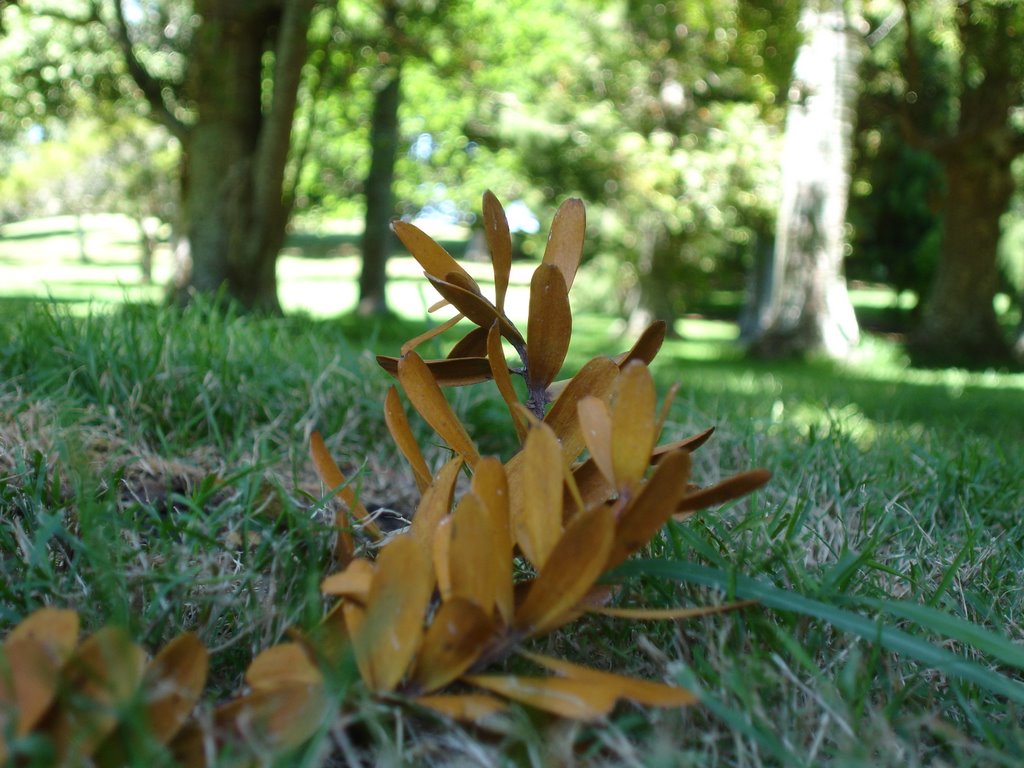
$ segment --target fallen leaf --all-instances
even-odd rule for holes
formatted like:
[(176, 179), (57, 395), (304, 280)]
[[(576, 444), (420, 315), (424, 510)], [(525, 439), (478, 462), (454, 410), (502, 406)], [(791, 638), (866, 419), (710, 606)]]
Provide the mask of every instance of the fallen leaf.
[[(500, 310), (480, 294), (446, 279), (439, 279), (428, 275), (428, 280), (434, 288), (460, 312), (472, 322), (481, 327), (489, 328), (492, 323), (497, 322), (502, 335), (519, 351), (525, 350), (525, 342), (518, 330)], [(450, 273), (446, 278), (451, 277), (455, 273)]]
[(489, 614), (476, 603), (458, 596), (440, 604), (426, 633), (409, 679), (415, 690), (429, 692), (439, 689), (462, 675), (477, 659), (494, 633), (494, 624)]
[(404, 355), (420, 346), (423, 343), (442, 334), (456, 325), (464, 318), (461, 314), (456, 314), (455, 316), (431, 328), (410, 340), (406, 341), (400, 348), (400, 355)]
[(250, 664), (245, 673), (245, 682), (254, 691), (261, 691), (290, 686), (312, 686), (321, 685), (323, 681), (322, 675), (303, 647), (298, 643), (282, 643), (271, 647), (257, 655)]
[(616, 699), (615, 694), (604, 685), (561, 677), (539, 677), (508, 675), (471, 675), (463, 678), (466, 682), (523, 704), (566, 718), (577, 720), (595, 720), (607, 715), (613, 707)]
[(436, 694), (417, 697), (415, 703), (449, 718), (463, 722), (478, 723), (508, 710), (508, 703), (501, 699), (482, 693), (469, 693), (467, 694)]
[(322, 593), (337, 596), (342, 596), (356, 601), (365, 605), (372, 581), (374, 572), (374, 564), (368, 560), (361, 558), (355, 558), (348, 563), (344, 570), (327, 576), (322, 580), (320, 588)]

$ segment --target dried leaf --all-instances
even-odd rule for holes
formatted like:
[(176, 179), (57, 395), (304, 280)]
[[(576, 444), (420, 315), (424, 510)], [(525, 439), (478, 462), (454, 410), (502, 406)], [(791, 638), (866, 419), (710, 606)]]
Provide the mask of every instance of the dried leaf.
[(655, 465), (663, 456), (680, 448), (684, 448), (692, 453), (708, 441), (716, 429), (712, 427), (699, 433), (675, 442), (663, 445), (658, 447), (652, 452), (651, 463)]
[(607, 715), (613, 707), (616, 699), (615, 693), (605, 686), (587, 681), (557, 677), (535, 677), (511, 675), (473, 675), (462, 678), (467, 682), (523, 704), (566, 718), (580, 720), (595, 720)]
[(771, 472), (764, 469), (756, 469), (734, 475), (714, 485), (689, 494), (680, 500), (674, 511), (679, 514), (703, 509), (721, 504), (725, 502), (742, 496), (753, 491), (767, 483), (771, 477)]
[(514, 610), (512, 536), (509, 509), (509, 490), (504, 468), (499, 460), (487, 456), (479, 462), (473, 475), (472, 490), (481, 501), (489, 517), (489, 534), (491, 538), (492, 561), (490, 567), (494, 575), (495, 591), (495, 604), (504, 623), (511, 623)]
[(440, 688), (462, 675), (477, 659), (494, 633), (494, 624), (488, 612), (474, 602), (456, 597), (439, 606), (427, 631), (410, 678), (416, 690), (429, 692)]
[(643, 331), (630, 350), (615, 357), (615, 362), (622, 368), (634, 360), (638, 360), (648, 365), (654, 360), (664, 341), (667, 330), (667, 324), (662, 320), (656, 320)]
[(452, 599), (452, 586), (451, 565), (452, 559), (450, 554), (452, 538), (452, 516), (447, 516), (439, 521), (434, 532), (432, 550), (432, 556), (439, 595), (442, 602)]
[(290, 686), (314, 686), (322, 684), (323, 679), (319, 670), (299, 643), (283, 643), (271, 647), (257, 655), (250, 664), (245, 673), (245, 682), (254, 691), (261, 691)]
[(450, 447), (463, 457), (470, 466), (475, 465), (479, 458), (476, 448), (451, 408), (429, 370), (421, 358), (414, 352), (400, 359), (398, 370), (398, 378), (414, 407), (427, 422)]
[(599, 357), (591, 360), (581, 368), (554, 402), (544, 418), (544, 422), (553, 429), (561, 444), (566, 460), (570, 462), (575, 461), (585, 448), (577, 411), (577, 405), (580, 400), (589, 395), (608, 401), (619, 373), (617, 366), (608, 358)]
[(627, 699), (646, 706), (670, 707), (687, 706), (697, 703), (697, 697), (691, 692), (685, 689), (657, 682), (633, 678), (597, 670), (562, 660), (534, 653), (521, 652), (521, 655), (537, 664), (571, 680), (600, 686), (616, 699)]
[(582, 256), (586, 224), (584, 203), (578, 199), (572, 198), (564, 201), (554, 216), (548, 238), (542, 263), (557, 265), (563, 276), (567, 290), (571, 287)]
[(409, 532), (426, 550), (432, 547), (437, 526), (448, 514), (451, 508), (455, 484), (463, 464), (461, 457), (456, 456), (448, 461), (441, 469), (432, 483), (422, 497), (412, 521)]
[[(455, 387), (476, 384), (491, 378), (491, 370), (486, 357), (463, 357), (451, 359), (447, 358), (434, 360), (424, 360), (425, 364), (439, 386), (450, 386)], [(376, 359), (379, 365), (388, 373), (397, 377), (399, 358), (378, 355)]]
[(517, 509), (513, 509), (512, 526), (518, 545), (528, 560), (538, 569), (543, 567), (562, 534), (562, 509), (563, 493), (562, 452), (554, 433), (547, 425), (541, 424), (528, 433), (523, 451), (524, 471), (521, 479), (522, 503)]
[(341, 596), (354, 600), (365, 605), (374, 573), (374, 566), (372, 562), (362, 558), (356, 558), (349, 562), (344, 570), (330, 575), (322, 580), (320, 589), (322, 593), (330, 595)]
[[(363, 504), (358, 501), (352, 488), (329, 452), (319, 432), (315, 430), (310, 437), (311, 456), (316, 470), (323, 484), (341, 498), (350, 513), (365, 523), (365, 530), (374, 535), (379, 535), (379, 529), (368, 517), (368, 513)], [(348, 563), (354, 552), (354, 544), (345, 509), (339, 509), (334, 522), (338, 532), (338, 537), (336, 545), (336, 556), (340, 563)]]
[(169, 741), (182, 727), (201, 695), (206, 681), (209, 663), (207, 650), (195, 634), (188, 632), (177, 636), (160, 651), (147, 666), (144, 674), (142, 686), (145, 693), (146, 720), (152, 734), (162, 743)]
[(505, 315), (486, 299), (480, 295), (452, 282), (428, 276), (428, 280), (438, 292), (472, 322), (481, 327), (489, 328), (493, 322), (497, 322), (502, 335), (518, 350), (525, 350), (525, 342), (518, 330)]
[[(578, 414), (584, 440), (593, 463), (607, 482), (607, 486), (611, 487), (615, 481), (612, 451), (612, 418), (607, 403), (593, 396), (587, 396), (578, 402)], [(577, 474), (577, 482), (581, 478)]]
[(491, 515), (479, 498), (471, 492), (461, 498), (451, 517), (448, 557), (452, 598), (463, 598), (477, 604), (487, 615), (491, 614), (495, 604), (499, 576), (495, 571), (494, 538), (491, 531)]
[(509, 409), (516, 432), (521, 442), (526, 438), (526, 426), (516, 407), (519, 403), (504, 356), (498, 324), (494, 322), (489, 330), (487, 340), (487, 354), (492, 376), (502, 397)]
[(270, 754), (286, 752), (303, 744), (318, 730), (328, 711), (328, 700), (322, 684), (291, 684), (259, 690), (218, 707), (214, 714), (215, 731), (219, 742), (231, 744), (231, 752), (241, 748), (260, 756), (265, 764)]
[(465, 336), (456, 343), (448, 354), (446, 358), (479, 357), (486, 357), (487, 353), (487, 339), (489, 328), (478, 326), (469, 331)]
[(657, 424), (655, 419), (656, 395), (654, 384), (648, 369), (643, 363), (634, 361), (625, 366), (617, 382), (617, 390), (611, 414), (612, 421), (611, 446), (615, 483), (618, 490), (632, 490), (640, 483), (647, 468), (656, 439)]
[(672, 515), (686, 490), (691, 464), (689, 452), (681, 449), (662, 458), (651, 476), (628, 506), (624, 509), (616, 524), (615, 541), (607, 561), (607, 567), (611, 568), (619, 564), (631, 554), (646, 545)]
[(447, 251), (416, 226), (406, 222), (398, 220), (392, 222), (392, 229), (412, 256), (419, 262), (427, 274), (442, 279), (446, 274), (454, 272), (464, 277), (475, 289), (479, 293), (479, 287), (468, 274)]
[(612, 617), (633, 620), (680, 620), (701, 617), (729, 612), (756, 605), (758, 601), (752, 600), (745, 600), (737, 602), (721, 605), (684, 608), (667, 608), (663, 609), (647, 608), (607, 607), (596, 607), (588, 611)]
[(498, 199), (489, 190), (484, 193), (482, 207), (484, 230), (492, 260), (496, 298), (495, 303), (499, 309), (503, 308), (509, 282), (512, 257), (512, 242), (506, 215)]
[(415, 349), (423, 343), (443, 333), (453, 327), (464, 318), (460, 313), (456, 315), (440, 324), (429, 329), (423, 333), (406, 342), (401, 346), (400, 351), (402, 356)]
[(440, 694), (417, 697), (414, 702), (446, 717), (463, 722), (478, 723), (508, 710), (508, 705), (506, 701), (486, 694), (477, 693), (467, 694)]
[(539, 635), (559, 626), (574, 607), (589, 591), (598, 577), (605, 569), (605, 563), (612, 548), (615, 524), (612, 512), (606, 507), (597, 507), (575, 516), (569, 523), (544, 566), (540, 570), (515, 615), (515, 626), (528, 635)]
[(385, 400), (384, 415), (386, 424), (396, 445), (412, 469), (415, 477), (418, 488), (422, 494), (429, 486), (432, 480), (431, 473), (412, 431), (404, 409), (402, 405), (396, 388), (392, 386), (388, 390)]
[[(365, 615), (358, 627), (348, 626), (360, 671), (366, 670), (365, 681), (370, 689), (377, 692), (392, 691), (398, 685), (421, 643), (423, 622), (435, 582), (433, 563), (428, 552), (410, 535), (402, 534), (392, 538), (379, 552), (375, 574), (367, 600)], [(346, 622), (350, 619), (346, 606)]]
[(531, 392), (546, 389), (554, 379), (563, 364), (568, 349), (572, 328), (572, 319), (565, 279), (557, 267), (551, 264), (542, 264), (535, 270), (531, 283), (527, 337), (528, 385)]

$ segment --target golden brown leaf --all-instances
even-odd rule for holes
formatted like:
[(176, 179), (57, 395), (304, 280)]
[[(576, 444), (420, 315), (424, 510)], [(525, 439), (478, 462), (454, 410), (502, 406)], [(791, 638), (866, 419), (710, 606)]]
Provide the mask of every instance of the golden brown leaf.
[(420, 414), (442, 439), (471, 466), (475, 465), (479, 458), (477, 450), (462, 424), (455, 415), (429, 370), (421, 358), (414, 352), (400, 359), (398, 370), (398, 377), (409, 399)]
[(582, 256), (586, 225), (585, 209), (582, 200), (572, 198), (564, 201), (555, 214), (549, 234), (543, 259), (543, 264), (553, 264), (561, 271), (567, 290), (571, 287)]
[[(377, 692), (393, 691), (401, 680), (422, 641), (424, 619), (435, 582), (434, 569), (429, 552), (409, 534), (401, 534), (390, 540), (379, 552), (375, 574), (367, 600), (365, 613), (358, 627), (349, 626), (354, 651), (361, 671), (366, 670), (365, 682), (370, 689)], [(346, 623), (349, 617), (346, 603)]]
[[(310, 450), (315, 469), (321, 480), (335, 495), (339, 495), (350, 513), (365, 523), (365, 530), (374, 535), (379, 535), (379, 529), (368, 517), (368, 513), (363, 504), (357, 499), (351, 486), (327, 449), (322, 437), (317, 430), (310, 435)], [(344, 508), (339, 508), (335, 520), (335, 525), (338, 531), (338, 537), (335, 550), (337, 559), (342, 563), (347, 563), (355, 552), (350, 523)]]
[(697, 697), (686, 689), (658, 682), (639, 679), (597, 670), (562, 660), (530, 652), (521, 652), (522, 656), (568, 679), (599, 686), (615, 699), (627, 699), (647, 706), (670, 707), (688, 706), (697, 703)]
[(498, 584), (498, 575), (495, 570), (494, 538), (491, 529), (491, 516), (481, 500), (471, 491), (462, 497), (451, 516), (450, 539), (448, 550), (449, 574), (452, 598), (463, 598), (475, 603), (488, 615), (492, 613), (495, 603)]
[(742, 496), (753, 491), (767, 483), (771, 477), (771, 472), (764, 469), (756, 469), (734, 475), (712, 486), (698, 490), (687, 495), (678, 502), (675, 512), (681, 514), (711, 507)]
[(478, 326), (469, 331), (465, 336), (456, 343), (446, 357), (450, 359), (454, 358), (471, 357), (486, 357), (487, 353), (487, 339), (489, 328)]
[(657, 463), (663, 456), (679, 448), (684, 448), (692, 453), (705, 444), (715, 431), (715, 427), (711, 427), (703, 431), (678, 441), (657, 447), (652, 453), (651, 462), (653, 464)]
[(231, 745), (231, 751), (242, 749), (262, 757), (264, 763), (270, 755), (283, 753), (302, 745), (319, 729), (328, 709), (328, 701), (323, 684), (287, 684), (256, 691), (218, 707), (214, 714), (215, 729), (219, 742)]
[(254, 691), (261, 691), (290, 686), (312, 686), (321, 685), (323, 681), (322, 675), (300, 643), (282, 643), (271, 647), (257, 655), (250, 664), (245, 673), (245, 682)]
[(599, 357), (591, 360), (581, 368), (554, 402), (544, 418), (544, 422), (553, 429), (561, 444), (566, 461), (575, 461), (585, 448), (577, 411), (577, 405), (580, 400), (589, 395), (608, 401), (619, 373), (618, 367), (608, 358)]
[(432, 480), (431, 473), (418, 444), (412, 433), (405, 411), (402, 405), (396, 388), (392, 386), (388, 390), (385, 400), (384, 415), (386, 424), (396, 445), (412, 469), (415, 477), (418, 488), (422, 494), (429, 486)]
[(617, 390), (611, 414), (612, 421), (611, 440), (612, 460), (614, 468), (615, 484), (618, 490), (634, 489), (641, 481), (647, 468), (656, 439), (657, 424), (655, 415), (656, 395), (654, 384), (648, 369), (642, 362), (635, 361), (625, 365), (617, 382)]
[[(424, 364), (434, 377), (439, 386), (459, 387), (482, 382), (491, 378), (491, 370), (486, 357), (461, 357), (449, 359), (425, 360)], [(396, 377), (400, 358), (378, 355), (376, 359), (379, 365), (387, 372)]]
[(323, 594), (347, 597), (365, 605), (374, 573), (374, 566), (372, 562), (362, 558), (355, 558), (348, 563), (344, 570), (330, 575), (322, 580), (320, 589)]
[(208, 652), (195, 633), (187, 632), (176, 637), (161, 650), (146, 667), (142, 685), (145, 692), (146, 719), (151, 732), (162, 744), (168, 742), (184, 724), (203, 691), (208, 671)]
[[(446, 279), (440, 279), (428, 276), (428, 280), (439, 293), (472, 322), (481, 327), (489, 328), (492, 323), (497, 322), (502, 335), (518, 350), (525, 350), (525, 342), (518, 330), (500, 310), (479, 294)], [(452, 277), (452, 272), (446, 277)]]
[(563, 491), (562, 452), (554, 433), (547, 425), (540, 424), (528, 433), (523, 451), (524, 470), (521, 478), (522, 504), (514, 510), (511, 522), (516, 541), (526, 558), (538, 569), (542, 568), (562, 534), (562, 511)]
[(439, 689), (464, 673), (477, 659), (494, 633), (494, 623), (489, 614), (476, 603), (459, 597), (456, 597), (439, 605), (426, 634), (409, 679), (416, 690), (428, 692)]
[(516, 407), (519, 403), (502, 349), (500, 331), (496, 322), (489, 329), (487, 341), (487, 354), (492, 376), (504, 401), (509, 409), (514, 427), (521, 442), (525, 440), (526, 426)]
[(586, 595), (605, 568), (605, 563), (612, 548), (615, 524), (613, 514), (607, 507), (596, 507), (572, 518), (517, 610), (515, 617), (515, 627), (529, 635), (538, 635), (547, 632), (563, 623), (574, 606)]
[(503, 308), (509, 282), (512, 257), (512, 243), (507, 219), (503, 208), (497, 198), (489, 190), (484, 192), (482, 208), (485, 235), (491, 255), (496, 293), (495, 303), (499, 309)]
[(686, 490), (691, 464), (689, 452), (681, 449), (664, 457), (658, 464), (649, 480), (643, 485), (634, 499), (626, 506), (616, 524), (615, 541), (607, 561), (607, 567), (611, 568), (619, 564), (631, 554), (646, 545), (672, 515)]
[(508, 705), (506, 701), (483, 693), (469, 693), (467, 694), (438, 694), (417, 697), (414, 702), (446, 717), (463, 722), (478, 723), (508, 710)]
[(442, 279), (446, 274), (454, 272), (463, 276), (471, 285), (475, 286), (475, 291), (479, 293), (479, 287), (468, 274), (447, 251), (416, 226), (396, 219), (392, 224), (392, 229), (410, 253), (429, 275)]
[(551, 264), (542, 264), (536, 268), (531, 281), (527, 337), (528, 385), (531, 392), (546, 389), (554, 379), (563, 364), (568, 348), (572, 330), (572, 319), (565, 279), (557, 267)]
[(578, 404), (578, 415), (583, 437), (593, 463), (607, 482), (609, 488), (615, 483), (615, 473), (612, 452), (612, 418), (607, 403), (597, 397), (589, 396), (580, 400)]
[(566, 718), (580, 720), (595, 720), (607, 715), (613, 707), (616, 699), (615, 694), (608, 686), (580, 680), (561, 677), (539, 677), (508, 675), (471, 675), (463, 678), (466, 682), (526, 705)]
[(499, 460), (487, 456), (479, 462), (473, 475), (472, 490), (481, 501), (489, 517), (489, 534), (491, 538), (492, 560), (490, 567), (494, 577), (495, 589), (495, 604), (504, 623), (511, 623), (514, 611), (512, 537), (509, 509), (509, 490), (504, 468)]
[(632, 361), (637, 360), (641, 361), (648, 365), (654, 360), (664, 341), (667, 330), (667, 324), (662, 320), (656, 320), (643, 331), (631, 349), (614, 358), (615, 362), (622, 368)]
[(423, 343), (443, 333), (453, 327), (464, 318), (461, 314), (456, 314), (455, 316), (431, 328), (410, 340), (406, 341), (400, 348), (400, 355), (404, 355), (415, 349)]
[(451, 554), (450, 556), (452, 537), (452, 516), (447, 516), (439, 521), (434, 532), (432, 551), (432, 555), (439, 596), (442, 601), (446, 601), (452, 598)]
[(461, 457), (456, 456), (448, 461), (440, 470), (432, 483), (422, 497), (412, 521), (409, 533), (427, 550), (433, 546), (435, 531), (440, 521), (447, 516), (451, 508), (455, 484), (463, 464)]

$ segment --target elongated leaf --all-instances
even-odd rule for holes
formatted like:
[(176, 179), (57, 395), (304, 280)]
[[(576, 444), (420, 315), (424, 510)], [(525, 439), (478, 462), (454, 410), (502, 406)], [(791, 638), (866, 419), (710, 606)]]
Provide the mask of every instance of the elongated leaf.
[(460, 500), (451, 517), (450, 541), (448, 555), (452, 597), (466, 599), (476, 604), (489, 616), (492, 612), (495, 604), (498, 580), (494, 567), (495, 558), (494, 539), (491, 529), (491, 516), (481, 500), (474, 493), (467, 493)]
[(489, 566), (493, 574), (496, 606), (504, 623), (508, 625), (512, 621), (514, 606), (512, 536), (509, 509), (509, 489), (504, 469), (499, 460), (487, 456), (478, 463), (472, 481), (472, 491), (481, 501), (489, 517), (489, 534), (491, 538), (492, 561)]
[(512, 244), (510, 232), (505, 212), (497, 198), (488, 189), (483, 196), (482, 210), (485, 236), (491, 253), (496, 295), (495, 303), (499, 309), (503, 308), (509, 282), (512, 257)]
[(578, 415), (582, 431), (583, 438), (593, 463), (604, 478), (609, 489), (614, 484), (615, 478), (612, 451), (612, 418), (607, 403), (597, 397), (589, 396), (580, 400), (578, 404)]
[(588, 592), (605, 568), (605, 564), (612, 547), (615, 523), (611, 511), (606, 507), (598, 507), (577, 515), (571, 520), (516, 612), (515, 623), (517, 628), (529, 635), (540, 635), (555, 628), (565, 621), (569, 613)]
[(492, 376), (504, 401), (508, 408), (521, 444), (525, 439), (527, 429), (525, 423), (516, 407), (519, 403), (504, 356), (498, 324), (494, 322), (488, 331), (487, 346), (487, 354)]
[(364, 558), (356, 558), (349, 562), (344, 570), (330, 575), (322, 580), (320, 590), (325, 594), (347, 597), (365, 605), (373, 578), (374, 564)]
[[(310, 438), (311, 456), (316, 470), (321, 480), (335, 495), (339, 495), (350, 513), (364, 523), (366, 531), (379, 536), (379, 530), (374, 522), (368, 519), (368, 513), (363, 504), (357, 500), (353, 490), (328, 450), (319, 432), (314, 430)], [(337, 559), (342, 563), (348, 563), (354, 552), (354, 544), (345, 508), (340, 508), (336, 514), (335, 523), (338, 538), (335, 549)]]
[(571, 287), (582, 256), (586, 225), (585, 209), (582, 200), (572, 198), (564, 201), (557, 211), (551, 225), (542, 263), (555, 265), (562, 273), (567, 290)]
[(448, 461), (441, 469), (432, 483), (422, 497), (412, 521), (409, 533), (425, 550), (433, 546), (435, 530), (442, 519), (447, 516), (451, 508), (455, 484), (463, 464), (461, 457), (456, 456)]
[(563, 478), (561, 449), (552, 430), (542, 423), (528, 433), (523, 451), (524, 461), (524, 471), (521, 483), (523, 504), (513, 511), (512, 526), (517, 543), (525, 556), (538, 569), (543, 567), (562, 533)]
[(460, 274), (479, 292), (479, 287), (469, 275), (447, 251), (416, 226), (406, 222), (398, 220), (392, 222), (392, 229), (412, 256), (419, 262), (427, 274), (441, 279), (447, 274), (453, 272)]
[(465, 336), (456, 343), (448, 354), (446, 358), (475, 357), (486, 357), (487, 353), (487, 339), (489, 328), (479, 326), (469, 331)]
[(477, 659), (494, 633), (494, 621), (477, 603), (456, 597), (439, 606), (427, 631), (410, 678), (416, 690), (427, 692), (437, 690), (463, 674)]
[(546, 389), (554, 379), (563, 364), (568, 348), (572, 330), (572, 319), (565, 279), (557, 267), (550, 264), (542, 264), (536, 268), (531, 281), (527, 336), (528, 386), (532, 392)]
[(471, 466), (475, 465), (479, 458), (477, 450), (462, 424), (455, 415), (429, 370), (419, 356), (414, 352), (400, 359), (398, 370), (398, 377), (406, 393), (416, 410), (449, 446)]
[(711, 437), (716, 428), (712, 427), (699, 433), (678, 441), (659, 446), (652, 452), (651, 463), (655, 465), (663, 456), (680, 448), (684, 448), (692, 453), (704, 444)]
[(439, 521), (434, 532), (432, 547), (432, 556), (439, 595), (442, 601), (449, 601), (452, 597), (451, 552), (452, 534), (452, 516), (447, 516)]
[(623, 564), (614, 572), (617, 577), (645, 576), (718, 587), (729, 591), (738, 597), (755, 600), (769, 608), (813, 617), (883, 647), (892, 652), (903, 654), (948, 675), (976, 685), (1024, 705), (1024, 684), (996, 672), (916, 636), (854, 612), (747, 577), (691, 563), (650, 559), (634, 559)]
[(656, 439), (657, 425), (655, 413), (656, 395), (654, 384), (646, 365), (638, 361), (632, 361), (623, 368), (616, 385), (617, 390), (612, 409), (611, 447), (616, 486), (619, 490), (634, 489), (642, 479), (649, 462)]
[(597, 607), (588, 611), (616, 618), (632, 620), (680, 620), (701, 617), (729, 612), (756, 605), (758, 601), (746, 600), (722, 605), (681, 608), (661, 608)]
[(623, 511), (616, 525), (614, 545), (608, 559), (608, 567), (613, 567), (647, 544), (672, 515), (686, 490), (691, 467), (690, 454), (684, 450), (679, 450), (664, 457), (659, 463), (651, 477), (632, 501)]
[(295, 685), (302, 686), (313, 686), (322, 684), (323, 680), (319, 670), (300, 643), (282, 643), (271, 647), (257, 655), (250, 664), (245, 673), (245, 681), (254, 692)]
[(386, 424), (396, 445), (412, 469), (416, 480), (417, 486), (421, 494), (428, 488), (432, 480), (431, 473), (418, 444), (413, 434), (396, 388), (392, 386), (389, 389), (385, 399), (384, 415)]
[(456, 325), (463, 317), (460, 313), (456, 315), (440, 324), (429, 329), (423, 333), (404, 343), (400, 348), (400, 352), (403, 356), (409, 352), (414, 350), (423, 343), (443, 333)]
[(360, 668), (369, 670), (369, 678), (365, 680), (369, 688), (377, 692), (392, 691), (400, 682), (422, 641), (424, 618), (434, 586), (434, 567), (428, 552), (411, 535), (403, 534), (392, 538), (379, 552), (376, 571), (367, 600), (365, 616), (358, 630), (350, 629), (357, 660), (361, 657), (365, 660)]
[(562, 660), (539, 654), (522, 651), (521, 655), (537, 664), (566, 678), (605, 687), (617, 699), (628, 699), (636, 703), (648, 706), (669, 707), (687, 706), (697, 703), (697, 697), (688, 690), (658, 682), (634, 678), (597, 670)]
[(767, 483), (771, 477), (771, 473), (764, 469), (755, 469), (734, 475), (712, 486), (698, 490), (683, 497), (677, 505), (675, 513), (683, 513), (708, 508), (742, 496), (753, 491)]
[[(469, 385), (481, 382), (491, 378), (491, 372), (486, 357), (459, 357), (424, 361), (427, 368), (432, 374), (439, 386), (450, 386), (455, 387)], [(376, 359), (379, 365), (387, 372), (396, 377), (400, 358), (378, 355)]]
[(162, 743), (169, 741), (184, 724), (202, 693), (206, 680), (209, 664), (207, 651), (195, 633), (188, 632), (177, 636), (158, 653), (148, 665), (145, 671), (142, 685), (145, 692), (146, 720), (151, 732)]
[(596, 720), (608, 714), (615, 704), (616, 696), (608, 687), (597, 683), (561, 677), (541, 677), (510, 675), (471, 675), (463, 678), (466, 682), (517, 702), (566, 718), (580, 720)]
[(620, 367), (624, 367), (629, 363), (638, 359), (648, 365), (654, 360), (664, 341), (667, 330), (667, 324), (662, 320), (656, 320), (643, 331), (631, 349), (613, 358)]
[(525, 350), (525, 342), (518, 330), (505, 315), (486, 299), (480, 295), (452, 282), (428, 276), (428, 280), (441, 295), (472, 322), (481, 327), (489, 328), (492, 323), (497, 322), (502, 335), (519, 351)]
[(463, 722), (478, 723), (507, 711), (508, 705), (506, 701), (483, 693), (469, 693), (465, 694), (439, 694), (416, 697), (415, 703), (446, 717)]
[(579, 370), (552, 405), (543, 421), (553, 429), (561, 444), (566, 460), (570, 462), (575, 461), (583, 451), (585, 446), (577, 412), (577, 405), (580, 400), (589, 395), (608, 401), (619, 373), (617, 366), (608, 358), (599, 357), (591, 360)]
[(261, 756), (265, 762), (270, 755), (289, 751), (304, 743), (319, 729), (328, 711), (328, 700), (323, 685), (289, 684), (257, 691), (218, 707), (214, 714), (215, 731), (220, 741), (231, 744), (231, 751), (243, 749)]

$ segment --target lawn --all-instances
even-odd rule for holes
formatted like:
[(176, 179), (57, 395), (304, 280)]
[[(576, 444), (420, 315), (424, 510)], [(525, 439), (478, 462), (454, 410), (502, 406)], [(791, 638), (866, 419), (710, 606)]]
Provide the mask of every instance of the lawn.
[[(467, 764), (1014, 766), (1024, 763), (1024, 508), (1023, 375), (912, 371), (889, 340), (871, 337), (849, 365), (749, 363), (732, 348), (733, 324), (687, 317), (651, 367), (663, 396), (672, 381), (682, 385), (666, 424), (665, 441), (716, 426), (714, 439), (694, 454), (695, 480), (703, 485), (755, 465), (772, 469), (772, 483), (746, 499), (668, 526), (646, 554), (618, 572), (627, 599), (650, 606), (702, 605), (752, 597), (760, 604), (742, 611), (681, 622), (631, 622), (590, 615), (533, 647), (624, 673), (673, 681), (699, 692), (701, 705), (681, 710), (647, 710), (625, 705), (597, 724), (574, 725), (518, 710), (499, 732), (449, 725), (368, 698), (349, 669), (339, 672), (339, 716), (285, 764)], [(318, 585), (331, 566), (321, 489), (308, 458), (308, 436), (318, 429), (366, 501), (408, 513), (417, 491), (388, 437), (380, 407), (390, 379), (377, 368), (372, 353), (391, 353), (424, 326), (412, 311), (381, 326), (336, 313), (354, 305), (344, 236), (321, 258), (284, 257), (282, 297), (316, 294), (306, 312), (272, 320), (227, 315), (200, 305), (181, 313), (138, 302), (130, 244), (95, 239), (95, 264), (75, 266), (76, 253), (22, 234), (0, 243), (0, 269), (9, 270), (32, 243), (41, 270), (31, 281), (0, 272), (0, 372), (0, 625), (5, 631), (42, 604), (73, 606), (90, 632), (107, 623), (123, 625), (151, 651), (185, 628), (195, 630), (214, 655), (204, 708), (240, 689), (242, 671), (255, 653), (284, 638), (288, 627), (314, 627), (325, 609)], [(493, 384), (454, 390), (449, 398), (483, 452), (509, 457), (516, 440)], [(608, 316), (578, 316), (567, 371), (593, 355), (629, 347)], [(413, 281), (408, 262), (394, 262), (396, 307), (424, 307), (434, 300)], [(90, 305), (36, 303), (42, 273), (55, 300), (82, 299), (83, 278), (105, 287)], [(447, 455), (429, 428), (413, 425), (435, 468)], [(26, 743), (27, 761), (47, 765), (45, 747)], [(168, 764), (158, 751), (144, 758), (149, 765)]]

